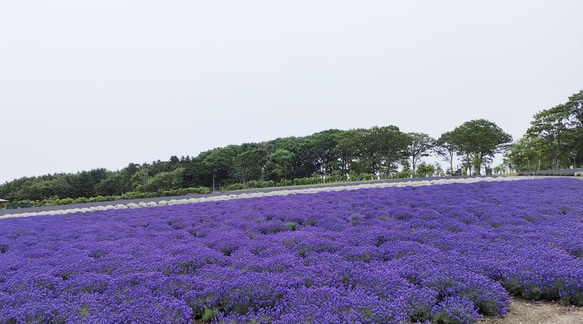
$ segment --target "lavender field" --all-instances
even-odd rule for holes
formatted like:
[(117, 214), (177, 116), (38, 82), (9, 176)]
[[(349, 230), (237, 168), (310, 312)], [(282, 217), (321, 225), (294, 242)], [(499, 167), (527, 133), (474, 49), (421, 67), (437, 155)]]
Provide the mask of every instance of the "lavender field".
[(583, 306), (583, 180), (561, 178), (414, 187), (369, 189), (244, 199), (135, 209), (110, 210), (63, 215), (0, 219), (0, 323), (47, 323), (70, 322), (97, 323), (191, 323), (196, 321), (250, 323), (472, 323), (481, 317), (506, 314), (510, 295), (533, 299), (556, 300), (562, 303)]

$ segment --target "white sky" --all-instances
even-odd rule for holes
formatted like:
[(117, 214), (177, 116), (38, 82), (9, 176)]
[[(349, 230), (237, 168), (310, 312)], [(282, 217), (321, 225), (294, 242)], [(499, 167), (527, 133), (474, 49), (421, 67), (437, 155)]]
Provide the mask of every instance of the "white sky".
[(215, 1), (46, 1), (4, 0), (0, 2), (0, 183), (22, 177), (99, 168), (120, 169), (130, 164), (166, 160), (171, 156), (196, 156), (202, 151), (231, 144), (264, 141), (287, 136), (303, 136), (327, 129), (346, 129), (393, 125), (406, 132), (423, 132), (435, 137), (471, 119), (485, 118), (496, 123), (517, 140), (523, 135), (536, 112), (564, 103), (570, 95), (583, 89), (583, 1), (498, 0), (494, 1)]

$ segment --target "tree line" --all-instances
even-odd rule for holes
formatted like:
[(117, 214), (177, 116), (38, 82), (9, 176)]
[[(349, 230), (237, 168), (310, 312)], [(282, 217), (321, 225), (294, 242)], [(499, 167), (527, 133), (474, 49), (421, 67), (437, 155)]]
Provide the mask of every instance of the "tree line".
[(583, 159), (583, 89), (568, 98), (567, 102), (535, 114), (524, 136), (509, 147), (505, 157), (505, 162), (510, 168), (519, 172), (554, 169), (562, 169), (580, 166)]
[[(117, 172), (101, 168), (87, 171), (20, 178), (0, 185), (0, 197), (11, 201), (13, 206), (32, 202), (38, 204), (93, 201), (206, 192), (216, 190), (227, 190), (331, 182), (433, 176), (431, 175), (478, 174), (492, 171), (489, 167), (495, 154), (505, 152), (504, 164), (495, 168), (495, 172), (559, 169), (580, 166), (583, 159), (583, 89), (568, 98), (567, 102), (535, 114), (524, 136), (511, 145), (512, 138), (494, 123), (483, 119), (468, 121), (435, 139), (424, 133), (405, 133), (395, 126), (390, 126), (343, 130), (331, 129), (303, 137), (286, 137), (258, 143), (247, 143), (211, 149), (193, 157), (172, 157), (167, 161), (138, 164), (132, 163)], [(445, 172), (438, 163), (428, 164), (422, 159), (432, 155), (448, 163)]]
[[(481, 119), (467, 122), (435, 139), (424, 133), (404, 133), (395, 126), (390, 126), (345, 130), (330, 129), (303, 137), (286, 137), (258, 143), (247, 143), (211, 149), (193, 157), (182, 157), (172, 156), (169, 160), (140, 164), (131, 163), (120, 171), (110, 171), (102, 168), (73, 174), (67, 173), (22, 178), (0, 185), (0, 196), (13, 202), (31, 201), (55, 203), (95, 201), (94, 196), (104, 200), (162, 195), (174, 195), (212, 191), (332, 182), (431, 176), (455, 173), (454, 162), (459, 158), (466, 174), (480, 174), (483, 167), (513, 139), (494, 123)], [(444, 173), (439, 163), (432, 164), (424, 163), (423, 158), (432, 154), (439, 156), (450, 165)]]

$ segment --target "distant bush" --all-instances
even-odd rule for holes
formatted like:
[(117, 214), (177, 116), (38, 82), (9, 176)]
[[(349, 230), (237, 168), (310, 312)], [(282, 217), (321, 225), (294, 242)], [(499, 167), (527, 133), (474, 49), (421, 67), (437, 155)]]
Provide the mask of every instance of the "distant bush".
[(277, 184), (278, 187), (292, 186), (293, 184), (292, 180), (281, 179)]
[(42, 206), (39, 201), (23, 200), (19, 201), (13, 201), (9, 202), (7, 208), (12, 209), (22, 208), (26, 208), (33, 207)]
[(296, 185), (310, 185), (323, 183), (323, 179), (319, 177), (310, 177), (308, 178), (297, 178), (293, 180), (293, 184)]
[(143, 198), (143, 195), (146, 193), (138, 192), (126, 192), (119, 198), (124, 199), (132, 199)]
[(327, 176), (327, 177), (325, 180), (326, 183), (340, 182), (344, 182), (348, 181), (348, 179), (346, 175), (338, 174), (332, 174), (334, 175)]
[(577, 173), (579, 172), (583, 172), (583, 168), (579, 168), (577, 169), (558, 169), (550, 170), (528, 171), (524, 171), (518, 172), (518, 175), (523, 176), (535, 175), (546, 176), (573, 176)]
[(361, 173), (359, 176), (359, 180), (370, 181), (377, 177), (375, 176), (377, 175), (365, 173)]
[(243, 190), (248, 188), (245, 185), (237, 183), (233, 184), (231, 184), (223, 187), (221, 191), (226, 192), (224, 191), (228, 191)]
[(396, 176), (397, 178), (401, 179), (410, 178), (414, 176), (416, 174), (411, 170), (404, 170), (402, 171), (397, 173)]
[(98, 197), (93, 197), (89, 198), (89, 202), (98, 202), (109, 201), (116, 200), (117, 197), (115, 196), (96, 196)]
[(74, 199), (70, 198), (63, 198), (65, 199), (61, 199), (56, 203), (59, 205), (65, 205), (72, 204), (74, 201)]
[[(58, 205), (63, 205), (89, 203), (110, 201), (160, 197), (165, 196), (181, 196), (191, 194), (209, 194), (209, 188), (205, 187), (198, 187), (196, 188), (184, 188), (164, 191), (152, 192), (128, 192), (118, 196), (114, 196), (110, 195), (106, 196), (99, 196), (87, 198), (86, 197), (72, 198), (63, 198), (61, 199), (57, 196), (50, 197), (46, 199), (33, 201), (29, 200), (15, 201), (9, 203), (7, 207), (11, 209)], [(242, 186), (244, 185), (236, 184), (234, 186)], [(234, 191), (238, 189), (230, 189)]]
[(189, 193), (192, 194), (208, 194), (210, 192), (209, 188), (205, 187), (200, 187), (196, 188), (189, 188)]
[(252, 180), (253, 181), (249, 181), (248, 186), (250, 188), (264, 188), (275, 187), (275, 184), (273, 180), (266, 181), (262, 181)]

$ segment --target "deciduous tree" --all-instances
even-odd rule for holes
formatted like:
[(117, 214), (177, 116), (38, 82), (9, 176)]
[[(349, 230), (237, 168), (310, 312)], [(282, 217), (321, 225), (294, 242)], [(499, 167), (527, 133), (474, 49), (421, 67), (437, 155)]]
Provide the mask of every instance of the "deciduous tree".
[(494, 123), (483, 119), (467, 121), (454, 129), (450, 134), (452, 143), (457, 147), (458, 153), (462, 154), (465, 158), (466, 163), (466, 167), (471, 168), (473, 166), (475, 173), (479, 175), (482, 163), (485, 157), (493, 157), (496, 153), (500, 153), (505, 146), (504, 145), (512, 141), (512, 137)]
[(417, 164), (421, 159), (423, 157), (429, 156), (429, 151), (434, 147), (435, 143), (435, 139), (426, 134), (422, 133), (408, 133), (407, 135), (409, 142), (406, 149), (406, 153), (408, 158), (411, 163), (411, 167), (413, 172), (415, 172)]

